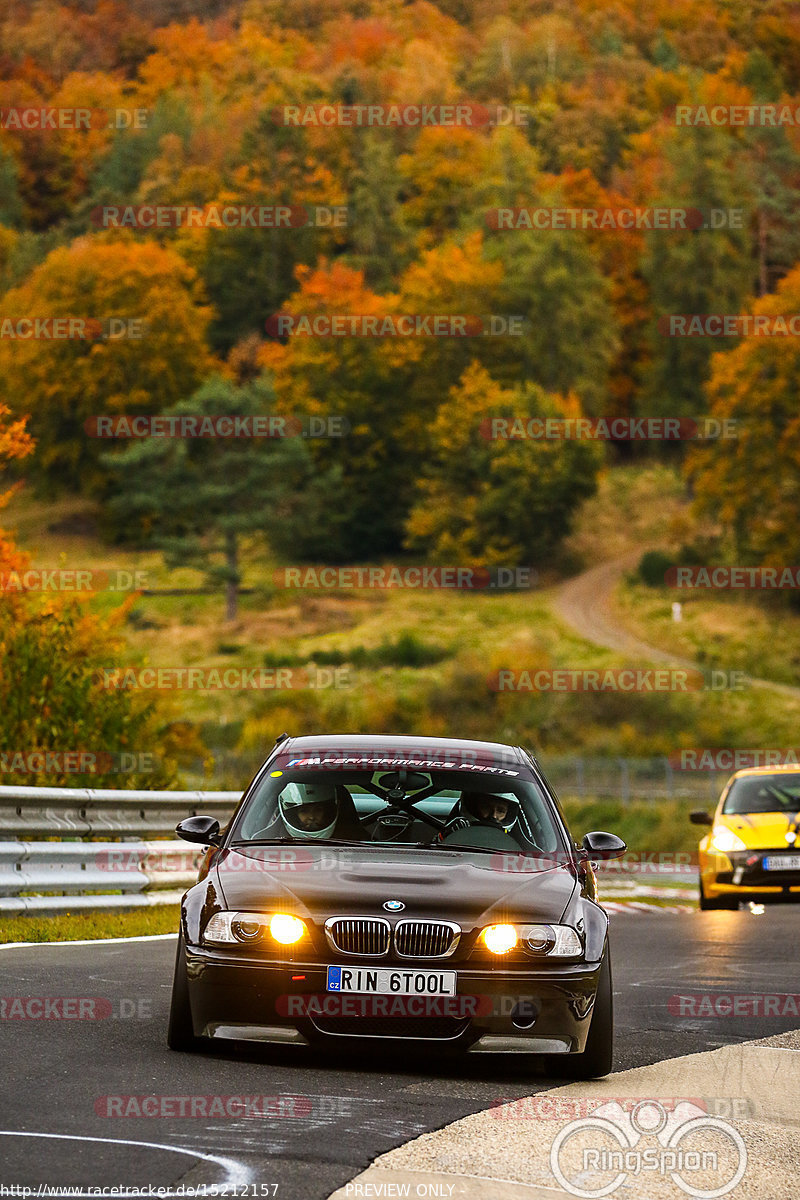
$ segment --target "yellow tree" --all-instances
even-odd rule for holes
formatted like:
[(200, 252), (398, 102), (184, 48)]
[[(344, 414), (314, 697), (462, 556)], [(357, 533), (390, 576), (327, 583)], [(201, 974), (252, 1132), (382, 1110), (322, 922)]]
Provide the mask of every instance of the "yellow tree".
[(69, 487), (90, 494), (104, 477), (98, 462), (100, 449), (109, 449), (92, 436), (87, 421), (102, 414), (156, 413), (192, 393), (213, 366), (203, 337), (211, 312), (201, 302), (194, 273), (176, 253), (147, 242), (105, 240), (102, 236), (86, 237), (52, 252), (22, 285), (6, 293), (0, 342), (0, 388), (15, 416), (30, 411), (30, 429), (36, 443), (35, 474), (54, 487)]
[(576, 507), (594, 492), (601, 456), (595, 444), (584, 439), (538, 440), (530, 435), (538, 427), (529, 425), (530, 419), (579, 417), (582, 413), (575, 398), (550, 396), (534, 385), (505, 389), (478, 364), (472, 364), (439, 409), (433, 424), (431, 453), (420, 466), (419, 497), (407, 521), (407, 544), (411, 549), (424, 551), (432, 561), (466, 564), (536, 565), (546, 560), (569, 530)]

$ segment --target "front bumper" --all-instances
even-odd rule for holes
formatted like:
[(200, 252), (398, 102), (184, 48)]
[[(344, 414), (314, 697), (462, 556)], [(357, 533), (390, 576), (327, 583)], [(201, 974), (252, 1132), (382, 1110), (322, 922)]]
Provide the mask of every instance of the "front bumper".
[(768, 900), (800, 899), (800, 870), (770, 871), (764, 869), (763, 862), (766, 856), (780, 857), (787, 853), (785, 848), (756, 850), (750, 849), (732, 852), (726, 855), (719, 853), (707, 853), (701, 858), (700, 867), (704, 891), (709, 898), (714, 899), (725, 896), (740, 896), (744, 898)]
[(554, 1054), (584, 1051), (600, 970), (600, 963), (548, 964), (548, 968), (506, 970), (447, 963), (402, 963), (403, 969), (457, 970), (457, 989), (455, 997), (385, 996), (326, 992), (328, 963), (263, 961), (243, 954), (189, 946), (185, 952), (194, 1035), (333, 1044), (345, 1038), (387, 1039), (440, 1044), (474, 1052), (499, 1050)]

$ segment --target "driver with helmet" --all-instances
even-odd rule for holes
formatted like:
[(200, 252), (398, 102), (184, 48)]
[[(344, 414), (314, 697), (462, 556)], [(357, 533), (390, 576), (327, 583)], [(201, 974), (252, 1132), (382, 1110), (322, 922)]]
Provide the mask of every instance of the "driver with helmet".
[(441, 837), (445, 837), (454, 831), (476, 825), (489, 826), (511, 835), (519, 820), (519, 805), (514, 797), (474, 791), (462, 791), (458, 804), (453, 812)]
[(279, 812), (289, 835), (296, 839), (324, 839), (332, 836), (340, 816), (340, 805), (335, 784), (309, 782), (304, 784), (288, 783), (281, 792), (278, 801)]

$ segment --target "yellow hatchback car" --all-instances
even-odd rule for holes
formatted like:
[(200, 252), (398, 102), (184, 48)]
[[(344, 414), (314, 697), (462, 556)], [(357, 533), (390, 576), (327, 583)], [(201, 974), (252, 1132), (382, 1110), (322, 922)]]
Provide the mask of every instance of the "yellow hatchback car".
[(714, 815), (699, 810), (690, 814), (691, 823), (711, 826), (711, 831), (699, 842), (699, 896), (701, 909), (737, 908), (739, 901), (749, 899), (758, 901), (800, 899), (800, 768), (795, 766), (777, 767), (742, 768), (732, 776), (723, 791)]

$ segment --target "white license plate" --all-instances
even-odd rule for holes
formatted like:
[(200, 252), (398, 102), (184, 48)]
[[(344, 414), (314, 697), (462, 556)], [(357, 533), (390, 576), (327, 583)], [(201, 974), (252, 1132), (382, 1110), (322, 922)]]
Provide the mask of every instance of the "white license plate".
[(800, 855), (784, 855), (766, 856), (763, 861), (763, 866), (766, 871), (784, 871), (789, 870), (796, 871), (800, 871)]
[(332, 992), (344, 992), (374, 994), (435, 996), (456, 995), (456, 971), (440, 972), (346, 966), (329, 966), (327, 973), (327, 991)]

